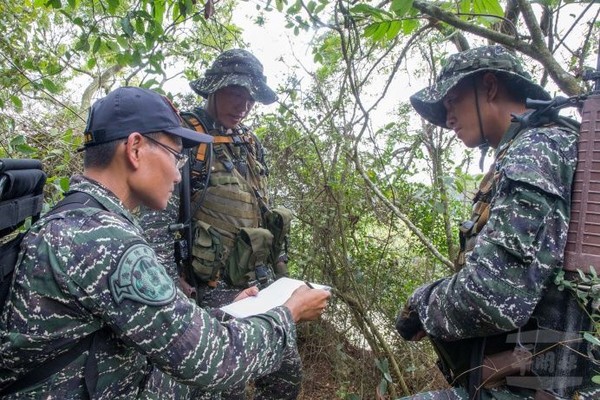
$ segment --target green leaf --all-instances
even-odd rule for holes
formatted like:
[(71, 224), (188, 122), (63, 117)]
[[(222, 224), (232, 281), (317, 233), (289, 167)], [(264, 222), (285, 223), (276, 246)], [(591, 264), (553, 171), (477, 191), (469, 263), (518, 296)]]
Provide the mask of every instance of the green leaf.
[(379, 26), (379, 23), (372, 23), (365, 28), (364, 35), (365, 38), (372, 37), (373, 35), (377, 30)]
[(408, 35), (416, 31), (419, 26), (419, 21), (416, 19), (407, 19), (402, 21), (402, 28), (403, 34)]
[(50, 6), (55, 9), (59, 9), (62, 8), (61, 0), (48, 0), (48, 3), (47, 1), (46, 6)]
[(387, 381), (391, 383), (392, 382), (392, 378), (390, 373), (389, 371), (384, 373), (384, 377)]
[(503, 10), (498, 0), (474, 0), (473, 5), (473, 9), (475, 13), (480, 14), (489, 14), (499, 16), (503, 16), (504, 14)]
[(129, 54), (125, 53), (120, 53), (116, 55), (116, 60), (119, 66), (128, 66), (131, 60), (131, 56)]
[(394, 39), (392, 38), (396, 37), (403, 25), (402, 21), (394, 20), (390, 22), (390, 26), (387, 32), (386, 33), (386, 38), (389, 40)]
[(375, 7), (371, 6), (367, 4), (362, 3), (352, 7), (351, 7), (349, 11), (353, 14), (365, 14), (365, 15), (381, 17), (381, 13), (382, 14), (381, 10)]
[(36, 149), (29, 145), (25, 143), (26, 144), (20, 144), (16, 146), (15, 145), (15, 149), (21, 153), (26, 154), (32, 154), (36, 153)]
[(584, 332), (583, 335), (585, 340), (586, 340), (596, 346), (600, 346), (600, 339), (594, 336), (590, 333), (588, 332)]
[(47, 66), (46, 70), (49, 75), (54, 75), (58, 74), (62, 71), (62, 67), (57, 63), (52, 62), (51, 64)]
[(78, 1), (76, 0), (68, 0), (68, 3), (71, 8), (74, 9), (76, 8), (78, 4), (77, 5)]
[(109, 13), (114, 14), (119, 6), (120, 0), (107, 0), (108, 4), (108, 9)]
[(87, 36), (83, 35), (83, 36), (79, 38), (79, 39), (75, 45), (75, 50), (85, 52), (89, 51), (90, 47)]
[(591, 380), (592, 380), (593, 383), (600, 385), (600, 375), (594, 375)]
[(147, 49), (151, 49), (153, 46), (155, 42), (155, 39), (153, 35), (149, 32), (145, 32), (144, 35), (145, 41), (145, 45)]
[(468, 15), (464, 15), (471, 13), (471, 8), (472, 0), (461, 0), (459, 4), (459, 7), (460, 13), (464, 14), (459, 16), (461, 19), (466, 20), (468, 17)]
[(385, 22), (380, 22), (379, 25), (374, 33), (372, 37), (375, 41), (381, 40), (389, 29), (390, 27), (390, 22), (388, 21), (383, 21)]
[(111, 50), (115, 51), (120, 47), (124, 49), (128, 48), (129, 47), (129, 43), (125, 37), (124, 35), (121, 35), (116, 38), (119, 46), (113, 47), (108, 42), (107, 45)]
[(67, 177), (61, 177), (59, 181), (60, 188), (65, 192), (69, 190), (69, 178)]
[(294, 15), (298, 14), (302, 7), (302, 3), (301, 0), (297, 0), (293, 5), (288, 8), (286, 12), (287, 14)]
[(165, 1), (163, 0), (155, 0), (153, 3), (153, 9), (152, 9), (154, 21), (161, 26), (164, 19), (165, 9)]
[(393, 0), (392, 2), (391, 9), (397, 16), (401, 17), (405, 15), (412, 7), (413, 3), (413, 0)]
[(97, 63), (95, 58), (93, 57), (89, 59), (88, 60), (86, 64), (87, 68), (91, 70), (92, 69), (96, 66)]
[(141, 56), (140, 52), (136, 49), (133, 53), (129, 64), (132, 66), (136, 66), (141, 64)]
[(141, 84), (140, 86), (144, 88), (150, 89), (154, 87), (156, 84), (156, 86), (158, 85), (158, 81), (155, 79), (151, 79)]
[(144, 34), (145, 30), (144, 20), (143, 19), (138, 17), (138, 18), (135, 19), (135, 29), (136, 33), (140, 35)]
[(378, 393), (383, 396), (384, 395), (387, 393), (388, 386), (388, 382), (384, 379), (382, 379), (379, 384), (378, 387)]
[(276, 0), (275, 2), (277, 11), (282, 13), (284, 5), (285, 4), (283, 0)]
[(18, 111), (22, 110), (23, 105), (21, 99), (18, 97), (14, 95), (11, 95), (10, 98), (11, 101)]
[(58, 87), (52, 80), (46, 78), (42, 78), (42, 83), (45, 89), (54, 94), (59, 92), (60, 89)]
[(129, 15), (127, 15), (121, 19), (120, 24), (124, 32), (127, 36), (132, 37), (134, 36), (134, 30), (130, 20)]
[(26, 143), (26, 140), (24, 135), (18, 135), (13, 138), (9, 141), (10, 146), (16, 146), (21, 145)]
[(100, 48), (102, 42), (100, 37), (97, 37), (94, 42), (93, 46), (92, 47), (92, 52), (93, 54), (97, 53)]

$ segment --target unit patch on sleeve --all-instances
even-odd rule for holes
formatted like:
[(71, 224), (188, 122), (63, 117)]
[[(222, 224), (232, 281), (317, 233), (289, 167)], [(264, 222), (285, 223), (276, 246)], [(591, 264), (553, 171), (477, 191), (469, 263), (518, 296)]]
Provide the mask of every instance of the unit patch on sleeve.
[(157, 262), (155, 254), (149, 246), (145, 244), (137, 243), (128, 248), (122, 256), (116, 270), (110, 277), (110, 287), (111, 293), (116, 302), (119, 303), (126, 299), (152, 306), (159, 306), (167, 304), (174, 300), (176, 293), (176, 288), (174, 282), (168, 275), (164, 267)]

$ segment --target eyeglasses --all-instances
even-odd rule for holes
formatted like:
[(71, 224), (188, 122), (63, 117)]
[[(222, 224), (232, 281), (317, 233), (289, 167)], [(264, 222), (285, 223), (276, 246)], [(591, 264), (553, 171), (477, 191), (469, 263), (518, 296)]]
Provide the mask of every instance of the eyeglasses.
[(175, 157), (176, 163), (176, 169), (180, 169), (185, 165), (188, 160), (188, 156), (179, 152), (172, 148), (168, 146), (149, 136), (143, 136), (147, 139), (158, 145), (171, 154)]

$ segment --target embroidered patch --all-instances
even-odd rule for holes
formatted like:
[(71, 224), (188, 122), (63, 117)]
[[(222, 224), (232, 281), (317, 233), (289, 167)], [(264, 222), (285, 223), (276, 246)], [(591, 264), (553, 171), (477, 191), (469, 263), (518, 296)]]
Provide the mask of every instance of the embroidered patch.
[(128, 299), (148, 305), (159, 306), (167, 304), (174, 300), (176, 293), (176, 288), (174, 282), (167, 274), (163, 266), (158, 263), (152, 249), (146, 245), (138, 243), (127, 249), (121, 258), (116, 270), (112, 275), (110, 279), (110, 289), (114, 299), (117, 303), (121, 303), (123, 300)]

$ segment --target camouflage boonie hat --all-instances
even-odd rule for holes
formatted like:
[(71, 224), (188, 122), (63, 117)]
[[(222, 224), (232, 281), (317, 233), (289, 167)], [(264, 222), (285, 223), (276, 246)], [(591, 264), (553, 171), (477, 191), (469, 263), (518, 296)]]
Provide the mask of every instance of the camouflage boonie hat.
[(530, 75), (523, 69), (521, 61), (503, 47), (498, 45), (475, 48), (451, 55), (442, 69), (433, 86), (423, 89), (410, 97), (411, 104), (424, 119), (435, 125), (446, 128), (446, 110), (443, 104), (443, 97), (463, 79), (481, 71), (492, 71), (501, 76), (511, 89), (516, 90), (528, 98), (542, 100), (548, 100), (552, 97), (540, 86), (532, 81)]
[(241, 86), (247, 89), (254, 100), (264, 104), (270, 104), (277, 101), (277, 94), (266, 85), (266, 78), (263, 74), (263, 67), (259, 60), (248, 51), (241, 49), (226, 50), (218, 56), (211, 66), (205, 73), (204, 77), (190, 83), (191, 88), (198, 94), (205, 98), (219, 89), (229, 86)]

